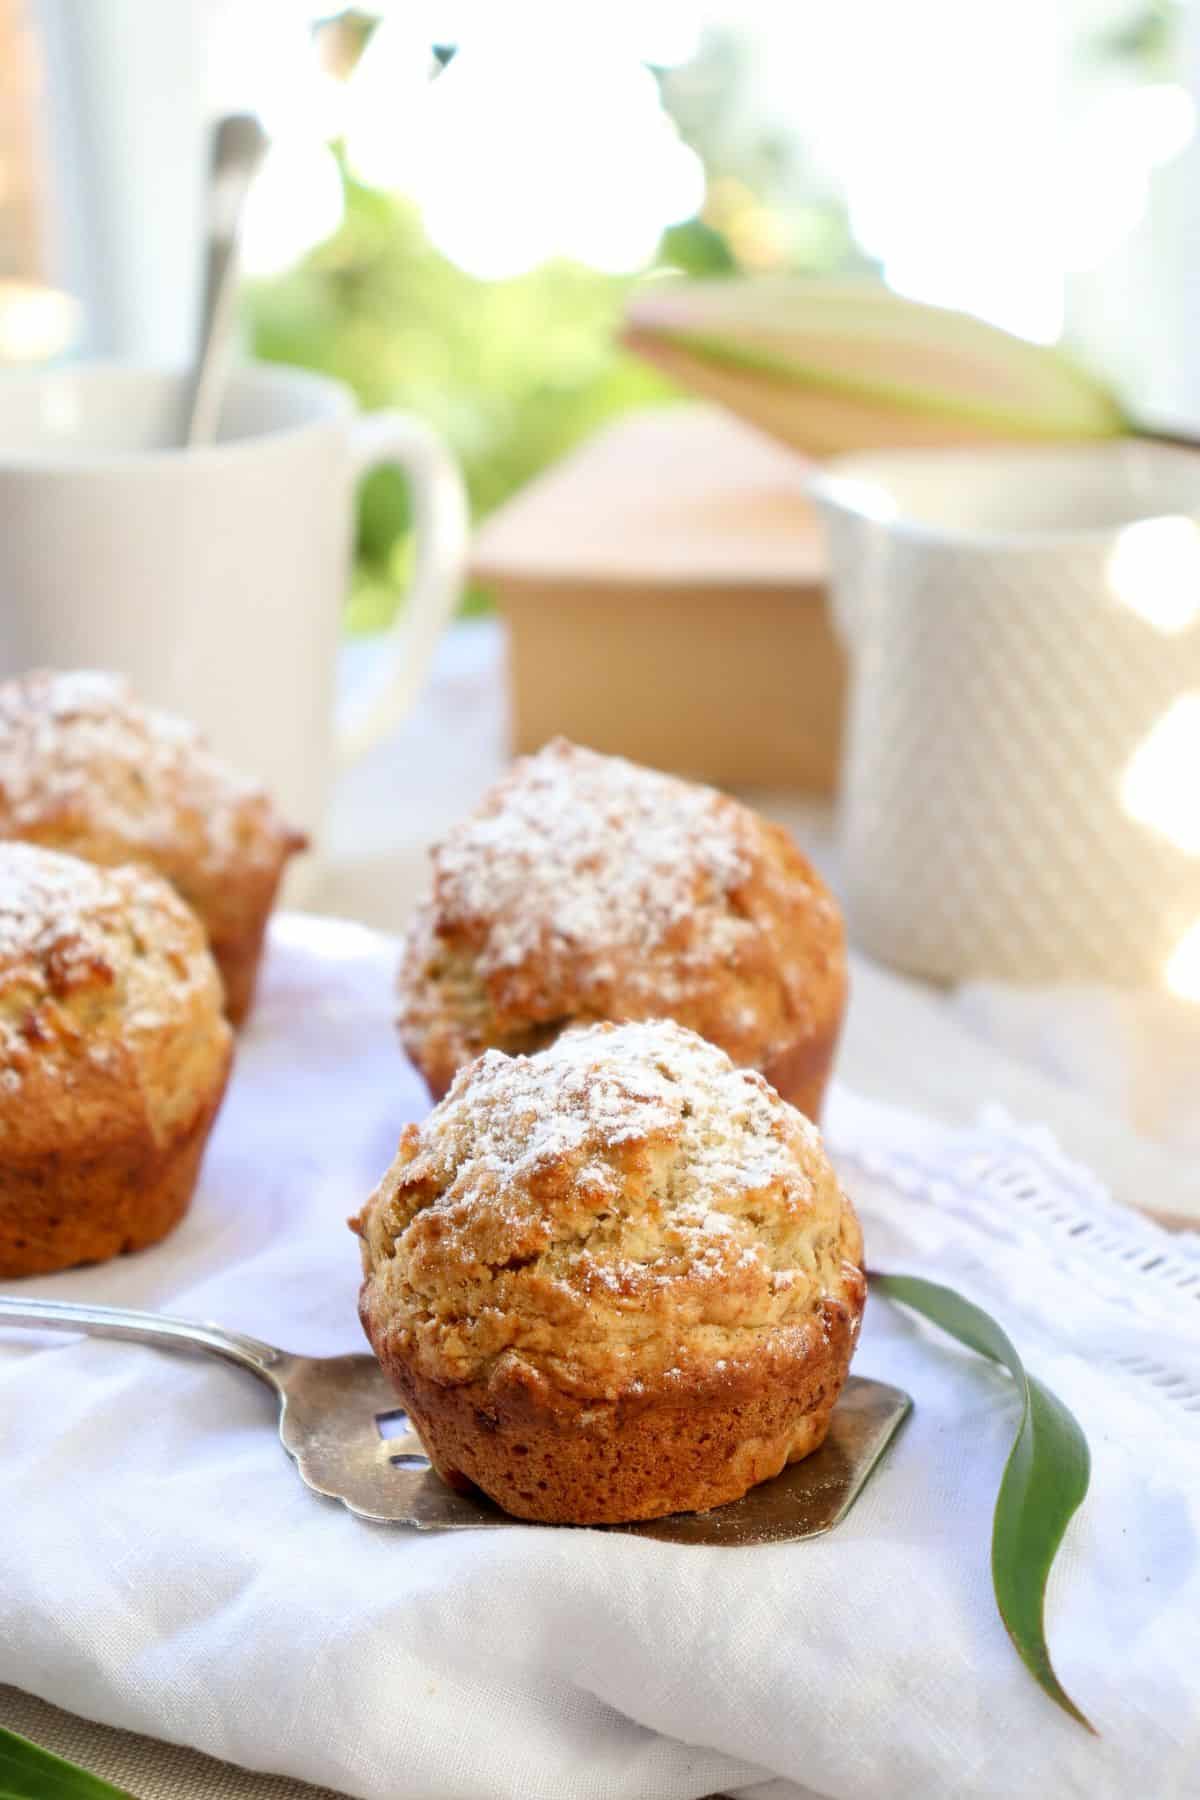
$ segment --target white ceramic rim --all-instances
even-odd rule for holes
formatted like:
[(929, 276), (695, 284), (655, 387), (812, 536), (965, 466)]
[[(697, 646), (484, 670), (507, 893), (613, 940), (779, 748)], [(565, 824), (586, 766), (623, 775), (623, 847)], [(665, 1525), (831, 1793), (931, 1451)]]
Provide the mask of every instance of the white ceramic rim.
[[(106, 451), (50, 445), (24, 449), (0, 447), (0, 472), (90, 474), (118, 473), (138, 469), (195, 467), (199, 462), (209, 466), (261, 453), (263, 447), (296, 442), (356, 415), (357, 408), (351, 391), (336, 379), (287, 365), (252, 361), (235, 364), (227, 380), (231, 390), (299, 391), (312, 398), (311, 415), (299, 421), (207, 445), (192, 447), (173, 445), (143, 449)], [(81, 384), (153, 381), (183, 387), (188, 371), (167, 366), (115, 360), (90, 360), (33, 369), (0, 369), (0, 409), (7, 390), (43, 390), (54, 383)]]
[[(891, 535), (916, 543), (976, 547), (998, 552), (1105, 544), (1135, 523), (1194, 516), (1200, 522), (1200, 448), (1133, 438), (1085, 445), (999, 445), (901, 449), (846, 453), (811, 468), (807, 482), (810, 499), (827, 510), (879, 525)], [(1127, 519), (1086, 526), (995, 529), (922, 520), (873, 508), (864, 489), (872, 481), (886, 488), (885, 472), (943, 464), (959, 478), (969, 469), (982, 479), (1000, 461), (1027, 466), (1031, 477), (1055, 465), (1155, 463), (1177, 470), (1188, 468), (1195, 473), (1195, 501), (1190, 507), (1151, 506)]]

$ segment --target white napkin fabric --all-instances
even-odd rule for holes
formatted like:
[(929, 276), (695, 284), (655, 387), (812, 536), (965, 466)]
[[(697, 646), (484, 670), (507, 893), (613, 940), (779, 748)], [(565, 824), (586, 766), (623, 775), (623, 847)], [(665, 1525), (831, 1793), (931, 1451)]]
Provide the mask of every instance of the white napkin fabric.
[[(1049, 1635), (1061, 1678), (1102, 1733), (1095, 1739), (1057, 1711), (1019, 1663), (995, 1610), (987, 1561), (992, 1502), (1018, 1413), (1008, 1377), (877, 1298), (871, 1303), (856, 1367), (909, 1389), (916, 1412), (847, 1522), (822, 1540), (761, 1549), (699, 1549), (592, 1531), (538, 1529), (433, 1535), (368, 1525), (305, 1491), (277, 1443), (269, 1392), (232, 1368), (128, 1345), (0, 1330), (0, 1679), (102, 1720), (377, 1800), (688, 1800), (720, 1790), (767, 1800), (801, 1797), (1196, 1796), (1200, 1783), (1200, 1251), (1114, 1205), (1046, 1139), (994, 1117), (970, 1132), (939, 1127), (838, 1092), (829, 1113), (829, 1141), (862, 1215), (872, 1264), (948, 1280), (1000, 1317), (1030, 1365), (1078, 1413), (1094, 1451), (1093, 1491), (1069, 1532), (1048, 1599)], [(386, 1165), (403, 1121), (423, 1111), (422, 1090), (398, 1053), (390, 1024), (393, 944), (361, 928), (287, 917), (276, 924), (264, 989), (188, 1221), (161, 1247), (103, 1267), (8, 1286), (7, 1291), (146, 1307), (218, 1322), (312, 1354), (359, 1349), (357, 1248), (344, 1223)]]

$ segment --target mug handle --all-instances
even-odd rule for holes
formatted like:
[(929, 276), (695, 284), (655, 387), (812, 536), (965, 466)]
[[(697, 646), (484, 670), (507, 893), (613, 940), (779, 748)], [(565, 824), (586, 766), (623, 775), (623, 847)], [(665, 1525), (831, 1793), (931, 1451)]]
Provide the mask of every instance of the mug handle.
[(351, 422), (351, 454), (355, 480), (377, 464), (396, 463), (411, 482), (416, 542), (415, 571), (405, 605), (381, 645), (377, 665), (362, 686), (340, 707), (335, 729), (335, 754), (342, 767), (358, 758), (395, 727), (409, 709), (426, 676), (438, 638), (455, 613), (465, 572), (469, 539), (469, 511), (466, 491), (457, 463), (438, 435), (419, 418), (398, 412), (382, 411), (359, 417)]

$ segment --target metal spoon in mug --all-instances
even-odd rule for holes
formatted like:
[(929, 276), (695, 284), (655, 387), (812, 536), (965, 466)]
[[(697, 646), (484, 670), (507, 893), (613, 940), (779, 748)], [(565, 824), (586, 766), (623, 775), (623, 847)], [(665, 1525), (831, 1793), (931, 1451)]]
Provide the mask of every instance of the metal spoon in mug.
[(212, 442), (216, 432), (234, 314), (237, 266), (237, 239), (245, 197), (269, 143), (259, 121), (250, 114), (225, 116), (214, 129), (207, 197), (207, 240), (204, 286), (199, 331), (185, 404), (181, 442), (189, 448)]
[[(520, 1527), (527, 1523), (503, 1513), (478, 1491), (462, 1492), (449, 1487), (436, 1474), (395, 1393), (372, 1355), (356, 1354), (316, 1358), (293, 1355), (246, 1335), (150, 1313), (35, 1299), (0, 1297), (0, 1324), (137, 1341), (163, 1349), (211, 1354), (256, 1376), (274, 1390), (279, 1402), (279, 1436), (305, 1484), (315, 1493), (338, 1501), (362, 1518), (434, 1531)], [(742, 1546), (793, 1541), (819, 1535), (841, 1522), (868, 1481), (911, 1408), (909, 1396), (889, 1384), (851, 1376), (836, 1407), (826, 1442), (819, 1450), (730, 1504), (706, 1511), (605, 1528), (685, 1544)]]

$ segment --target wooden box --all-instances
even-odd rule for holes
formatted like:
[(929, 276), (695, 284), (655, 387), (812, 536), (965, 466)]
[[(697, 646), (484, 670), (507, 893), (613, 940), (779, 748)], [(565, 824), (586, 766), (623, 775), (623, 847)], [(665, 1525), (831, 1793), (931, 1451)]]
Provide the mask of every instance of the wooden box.
[(490, 588), (508, 625), (515, 750), (534, 750), (557, 732), (596, 748), (728, 786), (776, 786), (826, 793), (835, 782), (845, 671), (825, 606), (823, 551), (816, 522), (804, 496), (805, 469), (800, 459), (716, 408), (686, 404), (622, 418), (529, 486), (483, 524), (474, 547), (473, 575)]

